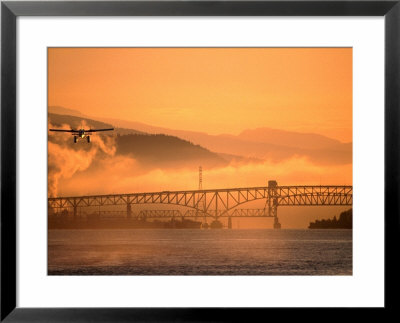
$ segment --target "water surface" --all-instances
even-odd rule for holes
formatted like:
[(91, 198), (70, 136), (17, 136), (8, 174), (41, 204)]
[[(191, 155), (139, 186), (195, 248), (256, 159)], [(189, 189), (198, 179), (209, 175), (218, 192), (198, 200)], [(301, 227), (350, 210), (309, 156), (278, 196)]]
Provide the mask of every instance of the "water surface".
[(133, 230), (49, 230), (48, 243), (48, 274), (53, 275), (352, 275), (352, 230), (327, 229), (323, 230), (275, 230), (271, 229), (249, 230), (148, 229), (137, 229)]

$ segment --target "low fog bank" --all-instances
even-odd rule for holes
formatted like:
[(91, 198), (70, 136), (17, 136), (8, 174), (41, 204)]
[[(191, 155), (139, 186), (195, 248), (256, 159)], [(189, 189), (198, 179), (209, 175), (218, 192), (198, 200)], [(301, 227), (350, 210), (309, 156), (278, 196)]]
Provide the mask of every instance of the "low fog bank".
[[(324, 138), (319, 138), (318, 149), (311, 149), (307, 143), (300, 148), (276, 146), (266, 142), (260, 134), (268, 130), (244, 133), (244, 136), (254, 136), (258, 139), (249, 143), (227, 135), (215, 136), (207, 136), (208, 148), (191, 141), (165, 134), (148, 134), (137, 130), (116, 128), (112, 133), (96, 133), (91, 136), (92, 141), (89, 145), (84, 139), (74, 144), (71, 134), (49, 132), (48, 153), (48, 170), (49, 196), (66, 196), (174, 190), (192, 190), (198, 188), (198, 170), (201, 165), (203, 169), (203, 189), (212, 188), (267, 186), (267, 180), (276, 179), (280, 185), (352, 185), (351, 143), (345, 144)], [(110, 127), (109, 124), (78, 117), (49, 114), (49, 128), (76, 129), (82, 127), (86, 129)], [(293, 133), (288, 133), (285, 140), (289, 141), (293, 139)], [(272, 152), (266, 153), (265, 147), (273, 147)], [(273, 138), (277, 133), (269, 132)], [(209, 140), (218, 136), (220, 140)], [(336, 148), (338, 153), (332, 155)], [(325, 143), (327, 148), (321, 148)], [(209, 147), (215, 145), (215, 150)]]

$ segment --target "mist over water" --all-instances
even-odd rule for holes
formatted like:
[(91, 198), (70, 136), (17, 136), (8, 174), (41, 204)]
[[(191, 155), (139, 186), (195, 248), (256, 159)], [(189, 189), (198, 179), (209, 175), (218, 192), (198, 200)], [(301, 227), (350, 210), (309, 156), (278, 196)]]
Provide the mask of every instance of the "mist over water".
[(196, 230), (186, 229), (176, 230), (154, 229), (139, 229), (135, 230), (49, 230), (48, 245), (48, 275), (352, 275), (352, 230), (277, 230), (267, 229), (245, 230)]

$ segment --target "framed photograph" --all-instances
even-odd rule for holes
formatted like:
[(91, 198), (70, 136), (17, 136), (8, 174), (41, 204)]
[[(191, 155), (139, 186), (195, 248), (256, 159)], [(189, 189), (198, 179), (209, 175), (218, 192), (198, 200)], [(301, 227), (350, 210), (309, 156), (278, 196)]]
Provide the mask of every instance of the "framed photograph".
[(396, 1), (153, 1), (36, 2), (4, 1), (1, 7), (2, 41), (1, 164), (1, 321), (27, 321), (78, 322), (91, 321), (235, 321), (250, 315), (266, 315), (267, 310), (302, 308), (359, 308), (394, 309), (392, 292), (398, 285), (393, 254), (397, 253), (399, 226), (398, 184), (399, 160), (399, 27), (400, 4)]

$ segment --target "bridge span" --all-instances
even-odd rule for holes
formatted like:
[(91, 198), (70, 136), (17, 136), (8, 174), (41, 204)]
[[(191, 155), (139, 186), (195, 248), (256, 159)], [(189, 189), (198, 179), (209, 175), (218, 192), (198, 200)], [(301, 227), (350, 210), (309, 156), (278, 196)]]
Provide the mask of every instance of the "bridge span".
[(265, 208), (268, 212), (260, 212), (253, 216), (274, 217), (274, 227), (279, 229), (278, 207), (283, 206), (329, 206), (352, 205), (353, 195), (351, 186), (316, 185), (306, 186), (302, 185), (286, 186), (278, 186), (277, 181), (268, 181), (268, 186), (261, 187), (234, 188), (179, 191), (169, 191), (140, 193), (118, 194), (48, 198), (48, 209), (65, 209), (72, 208), (76, 218), (78, 207), (95, 207), (125, 205), (127, 218), (132, 217), (132, 205), (141, 204), (166, 204), (182, 206), (192, 209), (197, 216), (212, 217), (216, 219), (223, 216), (249, 216), (249, 211), (242, 211), (236, 207), (245, 203), (257, 200), (265, 200)]

